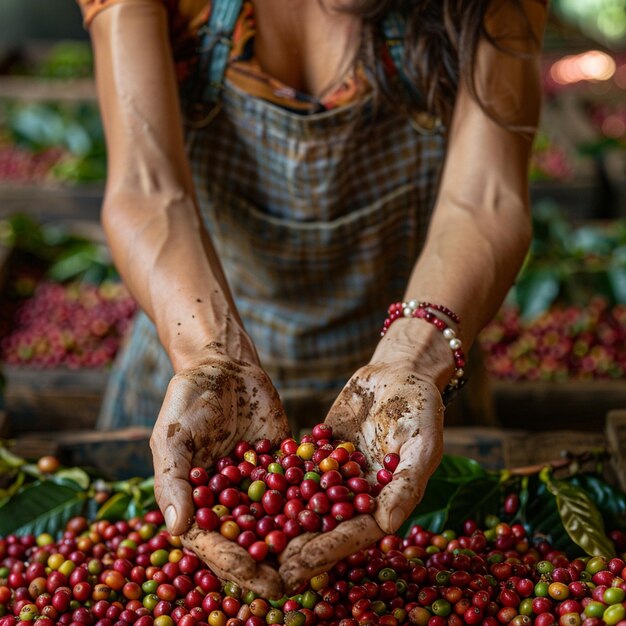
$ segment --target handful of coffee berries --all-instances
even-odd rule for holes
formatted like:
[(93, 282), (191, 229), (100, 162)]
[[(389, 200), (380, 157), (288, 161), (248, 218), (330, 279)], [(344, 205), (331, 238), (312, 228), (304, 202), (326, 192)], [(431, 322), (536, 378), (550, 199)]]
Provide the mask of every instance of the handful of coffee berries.
[(376, 497), (384, 486), (391, 481), (399, 460), (397, 453), (386, 455), (373, 483), (366, 479), (367, 459), (351, 442), (334, 440), (331, 426), (322, 423), (315, 426), (310, 435), (305, 435), (299, 443), (292, 438), (284, 439), (275, 450), (266, 438), (253, 443), (242, 441), (237, 444), (231, 454), (218, 460), (211, 477), (204, 468), (196, 467), (189, 472), (189, 480), (194, 487), (192, 494), (196, 522), (201, 529), (218, 532), (246, 549), (254, 560), (262, 561), (283, 551), (290, 540), (305, 532), (330, 532), (341, 522), (360, 514), (372, 514), (376, 507)]

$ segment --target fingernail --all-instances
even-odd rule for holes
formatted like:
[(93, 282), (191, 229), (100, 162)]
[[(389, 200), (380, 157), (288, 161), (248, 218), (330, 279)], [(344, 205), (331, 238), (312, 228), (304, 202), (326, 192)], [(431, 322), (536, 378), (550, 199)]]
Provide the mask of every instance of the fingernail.
[(391, 513), (389, 517), (390, 528), (391, 532), (395, 532), (402, 524), (405, 520), (405, 513), (399, 508), (395, 508)]
[(166, 509), (164, 515), (165, 522), (167, 527), (171, 532), (177, 522), (177, 513), (175, 508), (173, 505), (169, 505)]

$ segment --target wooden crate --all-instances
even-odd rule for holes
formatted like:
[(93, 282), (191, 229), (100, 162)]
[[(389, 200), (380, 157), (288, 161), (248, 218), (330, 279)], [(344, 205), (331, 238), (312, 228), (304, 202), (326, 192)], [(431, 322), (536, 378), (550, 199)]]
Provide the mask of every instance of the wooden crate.
[[(606, 431), (593, 434), (577, 431), (565, 431), (537, 432), (480, 427), (447, 427), (444, 432), (445, 453), (471, 457), (489, 469), (515, 468), (545, 464), (563, 459), (569, 454), (576, 455), (591, 451), (606, 451), (612, 460), (607, 466), (610, 481), (626, 491), (626, 410), (610, 412), (606, 419)], [(15, 453), (28, 458), (36, 458), (45, 454), (54, 454), (59, 456), (65, 464), (93, 467), (105, 476), (117, 479), (148, 475), (153, 471), (149, 443), (151, 429), (135, 427), (116, 431), (61, 431), (22, 434), (16, 439)]]
[(20, 185), (2, 183), (0, 187), (0, 218), (5, 218), (16, 213), (25, 214), (41, 222), (53, 222), (65, 225), (69, 222), (88, 222), (99, 223), (104, 188), (102, 184), (87, 184), (74, 187), (65, 186), (54, 186), (38, 184)]
[(31, 368), (6, 366), (2, 369), (6, 380), (5, 397), (5, 409), (8, 416), (10, 432), (13, 436), (26, 432), (83, 428), (89, 429), (95, 426), (107, 380), (109, 371), (105, 369), (91, 370), (85, 369), (77, 370), (63, 369), (39, 370)]
[(94, 78), (83, 78), (67, 79), (53, 78), (47, 79), (25, 76), (0, 76), (0, 98), (10, 100), (16, 100), (32, 102), (44, 101), (67, 102), (97, 102), (97, 92)]
[(498, 428), (453, 427), (444, 429), (444, 451), (449, 454), (454, 454), (473, 458), (485, 467), (493, 469), (514, 468), (539, 465), (560, 460), (568, 457), (594, 451), (607, 454), (610, 459), (606, 472), (611, 481), (626, 491), (626, 410), (616, 410), (608, 413), (603, 420), (605, 427), (594, 433), (578, 430), (536, 431), (519, 429), (509, 430)]
[[(5, 422), (9, 436), (16, 436), (22, 433), (37, 431), (48, 431), (59, 429), (94, 428), (109, 375), (109, 369), (88, 369), (72, 370), (67, 368), (45, 369), (8, 365), (0, 363), (1, 372), (5, 382), (3, 406), (6, 416)], [(3, 293), (6, 281), (13, 268), (18, 267), (20, 263), (28, 262), (19, 251), (0, 247), (0, 295)], [(5, 302), (4, 317), (10, 317), (11, 308)]]
[(603, 432), (605, 425), (605, 417), (609, 411), (626, 407), (626, 380), (621, 380), (608, 381), (517, 382), (501, 381), (492, 381), (492, 387), (498, 420), (502, 427), (535, 431), (556, 430), (560, 429)]
[(46, 454), (57, 455), (65, 465), (92, 468), (104, 477), (113, 480), (122, 480), (138, 476), (150, 476), (153, 472), (152, 459), (149, 444), (151, 429), (138, 427), (110, 431), (99, 431), (77, 430), (32, 433), (20, 436), (15, 442), (14, 453), (27, 458), (37, 458)]

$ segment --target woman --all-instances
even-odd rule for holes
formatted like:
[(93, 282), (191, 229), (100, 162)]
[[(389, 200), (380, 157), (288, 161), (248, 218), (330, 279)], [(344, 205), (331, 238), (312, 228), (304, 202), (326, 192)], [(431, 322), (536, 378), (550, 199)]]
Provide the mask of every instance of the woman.
[[(144, 413), (149, 420), (172, 373), (152, 438), (157, 499), (172, 533), (180, 534), (221, 574), (269, 596), (276, 595), (402, 524), (418, 501), (442, 454), (443, 395), (460, 387), (464, 352), (500, 305), (524, 258), (531, 236), (526, 180), (529, 154), (540, 105), (537, 62), (547, 7), (538, 0), (377, 0), (255, 0), (251, 2), (192, 0), (81, 0), (94, 45), (98, 86), (109, 151), (109, 172), (102, 218), (113, 254), (126, 284), (145, 312), (125, 353), (109, 410), (112, 425)], [(300, 535), (286, 549), (279, 572), (253, 563), (244, 550), (215, 534), (189, 528), (192, 509), (187, 473), (193, 464), (209, 465), (240, 439), (281, 438), (289, 432), (283, 404), (313, 396), (323, 401), (344, 387), (326, 417), (336, 436), (354, 441), (376, 466), (388, 451), (401, 454), (393, 481), (381, 491), (375, 516), (359, 516), (320, 536)], [(382, 339), (378, 330), (386, 307), (403, 297), (411, 306), (393, 308)], [(137, 364), (150, 368), (155, 390), (135, 387), (148, 385)], [(177, 72), (183, 95), (182, 113), (178, 101)], [(155, 332), (165, 351), (158, 352)]]

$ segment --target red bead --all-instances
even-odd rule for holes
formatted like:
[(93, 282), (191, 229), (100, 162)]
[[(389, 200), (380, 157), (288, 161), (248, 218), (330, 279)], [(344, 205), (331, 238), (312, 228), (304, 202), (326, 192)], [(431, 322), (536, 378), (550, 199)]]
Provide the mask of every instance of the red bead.
[(442, 320), (438, 318), (435, 317), (433, 321), (434, 326), (439, 330), (442, 332), (447, 328), (447, 324)]

